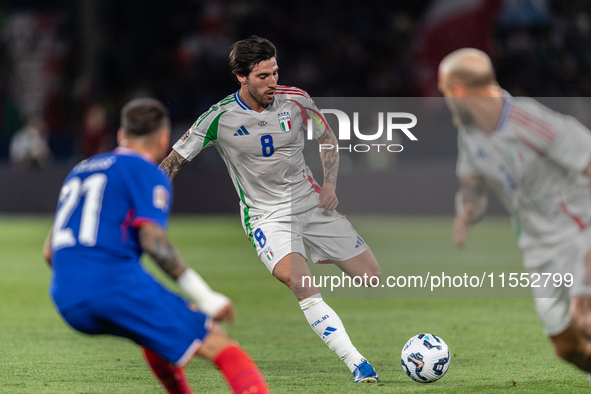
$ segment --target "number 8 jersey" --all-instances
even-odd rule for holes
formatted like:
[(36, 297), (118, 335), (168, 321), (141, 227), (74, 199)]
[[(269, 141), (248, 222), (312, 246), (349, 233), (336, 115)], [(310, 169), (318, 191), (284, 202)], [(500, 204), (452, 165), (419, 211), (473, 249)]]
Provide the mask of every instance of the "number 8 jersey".
[(241, 211), (245, 225), (248, 229), (250, 217), (257, 216), (263, 218), (272, 215), (276, 217), (287, 216), (306, 211), (317, 205), (319, 201), (318, 194), (320, 188), (313, 178), (310, 170), (304, 160), (303, 152), (309, 118), (313, 128), (312, 133), (315, 139), (323, 135), (327, 128), (325, 120), (307, 93), (301, 89), (279, 85), (273, 102), (260, 113), (250, 109), (240, 98), (238, 92), (227, 97), (213, 106), (199, 118), (180, 140), (172, 148), (186, 159), (191, 160), (204, 148), (210, 145), (215, 146), (225, 163), (241, 201)]
[(171, 199), (171, 186), (168, 177), (158, 168), (156, 163), (127, 148), (117, 148), (113, 152), (94, 156), (74, 167), (65, 180), (60, 193), (52, 234), (53, 272), (51, 293), (60, 310), (88, 298), (116, 288), (124, 288), (131, 283), (140, 280), (151, 280), (138, 262), (142, 253), (137, 230), (142, 223), (151, 221), (167, 229)]

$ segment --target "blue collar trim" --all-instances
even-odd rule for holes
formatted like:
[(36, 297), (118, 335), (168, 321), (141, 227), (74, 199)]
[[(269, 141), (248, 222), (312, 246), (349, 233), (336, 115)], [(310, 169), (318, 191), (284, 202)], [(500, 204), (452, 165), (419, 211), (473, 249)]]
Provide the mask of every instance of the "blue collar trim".
[[(234, 94), (234, 97), (236, 101), (241, 108), (245, 110), (253, 110), (240, 98), (239, 94), (240, 90)], [(275, 100), (275, 97), (273, 97), (273, 101), (264, 108), (268, 108), (274, 105)]]
[(504, 103), (503, 110), (502, 110), (500, 118), (494, 132), (497, 132), (501, 130), (504, 126), (506, 122), (512, 106), (512, 104), (510, 101), (510, 97), (504, 97)]
[(251, 109), (247, 104), (243, 102), (239, 95), (239, 89), (234, 95), (236, 101), (241, 108), (245, 110), (251, 110)]

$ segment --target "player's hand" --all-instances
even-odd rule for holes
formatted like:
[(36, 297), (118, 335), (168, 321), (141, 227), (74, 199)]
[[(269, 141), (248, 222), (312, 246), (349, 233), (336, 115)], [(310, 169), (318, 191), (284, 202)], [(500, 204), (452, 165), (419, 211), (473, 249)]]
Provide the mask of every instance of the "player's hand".
[(330, 183), (324, 183), (319, 196), (320, 198), (320, 203), (317, 207), (326, 209), (329, 211), (335, 210), (338, 204), (338, 200), (336, 196), (336, 186)]
[(221, 322), (226, 321), (229, 325), (233, 326), (234, 320), (234, 311), (232, 302), (229, 299), (228, 302), (212, 319), (216, 322)]
[(455, 217), (453, 225), (453, 241), (456, 247), (460, 248), (464, 248), (464, 242), (472, 227), (473, 223), (473, 205), (468, 203), (464, 205), (463, 211)]
[(198, 305), (200, 310), (217, 322), (226, 321), (232, 325), (233, 323), (234, 315), (233, 306), (231, 300), (223, 294), (210, 290), (206, 300), (202, 300)]
[(50, 267), (52, 267), (52, 263), (51, 242), (51, 230), (50, 233), (46, 239), (43, 246), (42, 253), (44, 258), (49, 266)]

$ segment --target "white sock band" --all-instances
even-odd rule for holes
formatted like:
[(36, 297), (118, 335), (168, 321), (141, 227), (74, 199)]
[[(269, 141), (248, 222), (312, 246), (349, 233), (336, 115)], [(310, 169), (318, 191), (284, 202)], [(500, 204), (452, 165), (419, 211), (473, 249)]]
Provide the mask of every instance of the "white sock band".
[(347, 334), (342, 322), (334, 310), (326, 304), (319, 294), (318, 294), (300, 301), (300, 306), (310, 326), (332, 351), (336, 353), (347, 365), (352, 372), (356, 369), (355, 364), (360, 364), (363, 357), (355, 348)]

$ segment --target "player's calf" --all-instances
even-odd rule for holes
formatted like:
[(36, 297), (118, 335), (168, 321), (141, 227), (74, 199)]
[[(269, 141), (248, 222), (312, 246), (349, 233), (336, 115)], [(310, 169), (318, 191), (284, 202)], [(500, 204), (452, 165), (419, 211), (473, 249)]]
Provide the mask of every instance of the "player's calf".
[(216, 365), (225, 377), (227, 383), (234, 392), (238, 394), (247, 393), (267, 394), (271, 392), (263, 376), (254, 362), (245, 351), (235, 344), (233, 344), (222, 350), (217, 356), (214, 361)]
[(156, 376), (169, 394), (192, 394), (189, 384), (185, 376), (183, 368), (176, 366), (148, 348), (143, 347), (142, 349), (146, 361)]
[(234, 393), (251, 393), (264, 394), (271, 393), (263, 376), (254, 362), (245, 351), (238, 346), (231, 338), (221, 332), (221, 329), (215, 327), (212, 331), (206, 338), (197, 355), (214, 363), (224, 376), (227, 383)]

